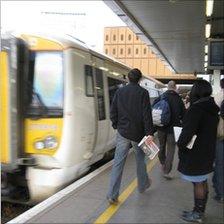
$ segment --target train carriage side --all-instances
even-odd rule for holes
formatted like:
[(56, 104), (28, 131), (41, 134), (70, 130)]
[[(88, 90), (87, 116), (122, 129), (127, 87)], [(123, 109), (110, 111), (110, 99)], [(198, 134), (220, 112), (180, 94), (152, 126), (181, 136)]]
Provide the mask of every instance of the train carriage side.
[[(17, 101), (26, 102), (23, 108), (17, 108), (19, 113), (23, 113), (19, 120), (19, 126), (23, 130), (19, 136), (15, 136), (14, 140), (19, 138), (20, 151), (13, 149), (16, 156), (12, 164), (17, 164), (17, 161), (36, 161), (32, 164), (19, 164), (25, 166), (26, 174), (25, 178), (27, 182), (31, 201), (36, 202), (43, 200), (77, 178), (88, 170), (90, 165), (103, 158), (107, 152), (115, 147), (115, 143), (116, 131), (112, 129), (110, 118), (110, 106), (114, 95), (117, 89), (127, 84), (127, 74), (130, 68), (103, 55), (89, 49), (84, 45), (73, 40), (43, 37), (31, 35), (21, 35), (21, 38), (29, 45), (29, 59), (22, 61), (24, 67), (28, 73), (25, 78), (18, 82), (17, 88), (24, 91), (17, 96)], [(4, 77), (7, 77), (7, 54), (3, 52), (1, 56), (4, 62)], [(151, 83), (148, 87), (156, 85), (153, 80), (144, 79)], [(7, 115), (6, 110), (1, 111), (1, 117)], [(7, 159), (7, 147), (5, 147), (4, 155)], [(26, 99), (26, 101), (21, 101), (20, 97)], [(0, 91), (9, 91), (4, 88)]]
[[(103, 158), (105, 152), (114, 147), (115, 142), (114, 139), (115, 134), (111, 126), (109, 116), (109, 99), (107, 71), (104, 69), (107, 60), (103, 57), (92, 53), (84, 47), (77, 45), (70, 45), (64, 44), (61, 50), (46, 51), (46, 45), (41, 51), (37, 47), (33, 48), (35, 61), (33, 83), (33, 87), (35, 91), (35, 95), (41, 99), (41, 110), (39, 107), (36, 112), (34, 106), (36, 102), (31, 103), (31, 112), (25, 122), (26, 126), (26, 152), (31, 154), (36, 159), (38, 166), (34, 167), (28, 167), (27, 172), (28, 183), (31, 197), (33, 201), (39, 201), (54, 193), (62, 187), (78, 177), (89, 169), (90, 165)], [(113, 65), (113, 74), (119, 74), (118, 65)], [(34, 43), (39, 41), (43, 42), (45, 39), (35, 39)], [(39, 118), (37, 113), (42, 113)], [(31, 119), (33, 114), (35, 119)]]

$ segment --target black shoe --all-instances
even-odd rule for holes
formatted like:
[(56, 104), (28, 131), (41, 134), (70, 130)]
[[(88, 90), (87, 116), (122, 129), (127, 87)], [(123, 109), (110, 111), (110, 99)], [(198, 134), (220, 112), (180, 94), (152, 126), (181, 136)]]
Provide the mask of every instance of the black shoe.
[(143, 193), (148, 189), (149, 189), (152, 184), (152, 180), (153, 179), (149, 178), (149, 182), (147, 186), (146, 186), (144, 190), (139, 190), (139, 193)]
[(186, 214), (192, 212), (192, 211), (183, 210), (182, 213), (182, 214)]
[(107, 199), (109, 203), (109, 204), (113, 205), (117, 205), (119, 203), (118, 199), (107, 198)]
[(202, 223), (203, 219), (203, 213), (201, 213), (194, 211), (190, 211), (192, 212), (188, 212), (182, 215), (181, 218), (185, 221), (191, 222)]
[(213, 198), (213, 199), (220, 203), (224, 203), (224, 198), (217, 195)]

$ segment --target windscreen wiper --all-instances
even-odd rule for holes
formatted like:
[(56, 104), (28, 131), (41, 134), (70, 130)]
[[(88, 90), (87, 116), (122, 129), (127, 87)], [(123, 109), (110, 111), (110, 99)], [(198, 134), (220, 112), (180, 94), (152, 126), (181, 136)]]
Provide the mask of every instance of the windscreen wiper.
[[(36, 98), (38, 102), (39, 107), (38, 107), (41, 111), (39, 112), (41, 113), (37, 115), (43, 116), (47, 114), (49, 110), (47, 106), (44, 103), (41, 96), (40, 95), (40, 94), (35, 91), (33, 85), (30, 84), (30, 82), (27, 82), (27, 86), (30, 91), (27, 92), (31, 92), (32, 96), (32, 98), (35, 97), (36, 97)], [(32, 105), (32, 100), (31, 100), (29, 108), (31, 109), (32, 108), (31, 103)]]

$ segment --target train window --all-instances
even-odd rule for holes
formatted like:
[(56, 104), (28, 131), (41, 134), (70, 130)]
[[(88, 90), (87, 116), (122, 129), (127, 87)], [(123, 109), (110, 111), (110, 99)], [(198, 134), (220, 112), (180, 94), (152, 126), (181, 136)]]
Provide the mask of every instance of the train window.
[(36, 108), (44, 108), (43, 110), (49, 115), (61, 115), (63, 107), (63, 57), (62, 52), (48, 52), (42, 51), (44, 52), (33, 52), (31, 56), (32, 63), (33, 69), (32, 67), (33, 91), (33, 98), (31, 103), (29, 107), (29, 113), (36, 113), (41, 110)]
[(99, 120), (104, 120), (106, 119), (105, 106), (105, 99), (104, 92), (103, 75), (103, 71), (99, 69), (96, 68), (95, 73), (96, 71), (96, 86), (97, 96), (98, 110), (98, 114)]
[(110, 105), (111, 105), (114, 95), (117, 89), (120, 88), (125, 85), (125, 82), (115, 79), (108, 77), (108, 81), (109, 95), (109, 101)]
[(93, 76), (92, 67), (89, 65), (85, 65), (85, 82), (86, 92), (86, 96), (91, 97), (95, 96), (94, 95), (93, 80)]

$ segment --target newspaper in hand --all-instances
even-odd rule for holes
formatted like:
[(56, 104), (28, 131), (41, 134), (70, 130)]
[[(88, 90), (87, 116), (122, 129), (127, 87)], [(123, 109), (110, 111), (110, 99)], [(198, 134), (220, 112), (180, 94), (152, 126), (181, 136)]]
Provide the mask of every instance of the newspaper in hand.
[[(173, 126), (175, 127), (173, 127), (174, 129), (174, 134), (176, 143), (177, 142), (179, 138), (182, 131), (182, 127)], [(197, 135), (193, 135), (192, 139), (190, 141), (187, 145), (186, 148), (191, 149), (192, 149), (195, 141), (197, 137)]]
[(147, 140), (147, 136), (145, 136), (138, 145), (143, 151), (146, 155), (147, 156), (148, 156), (150, 160), (153, 160), (155, 156), (156, 156), (159, 151), (159, 149), (157, 145), (152, 141), (145, 141)]

